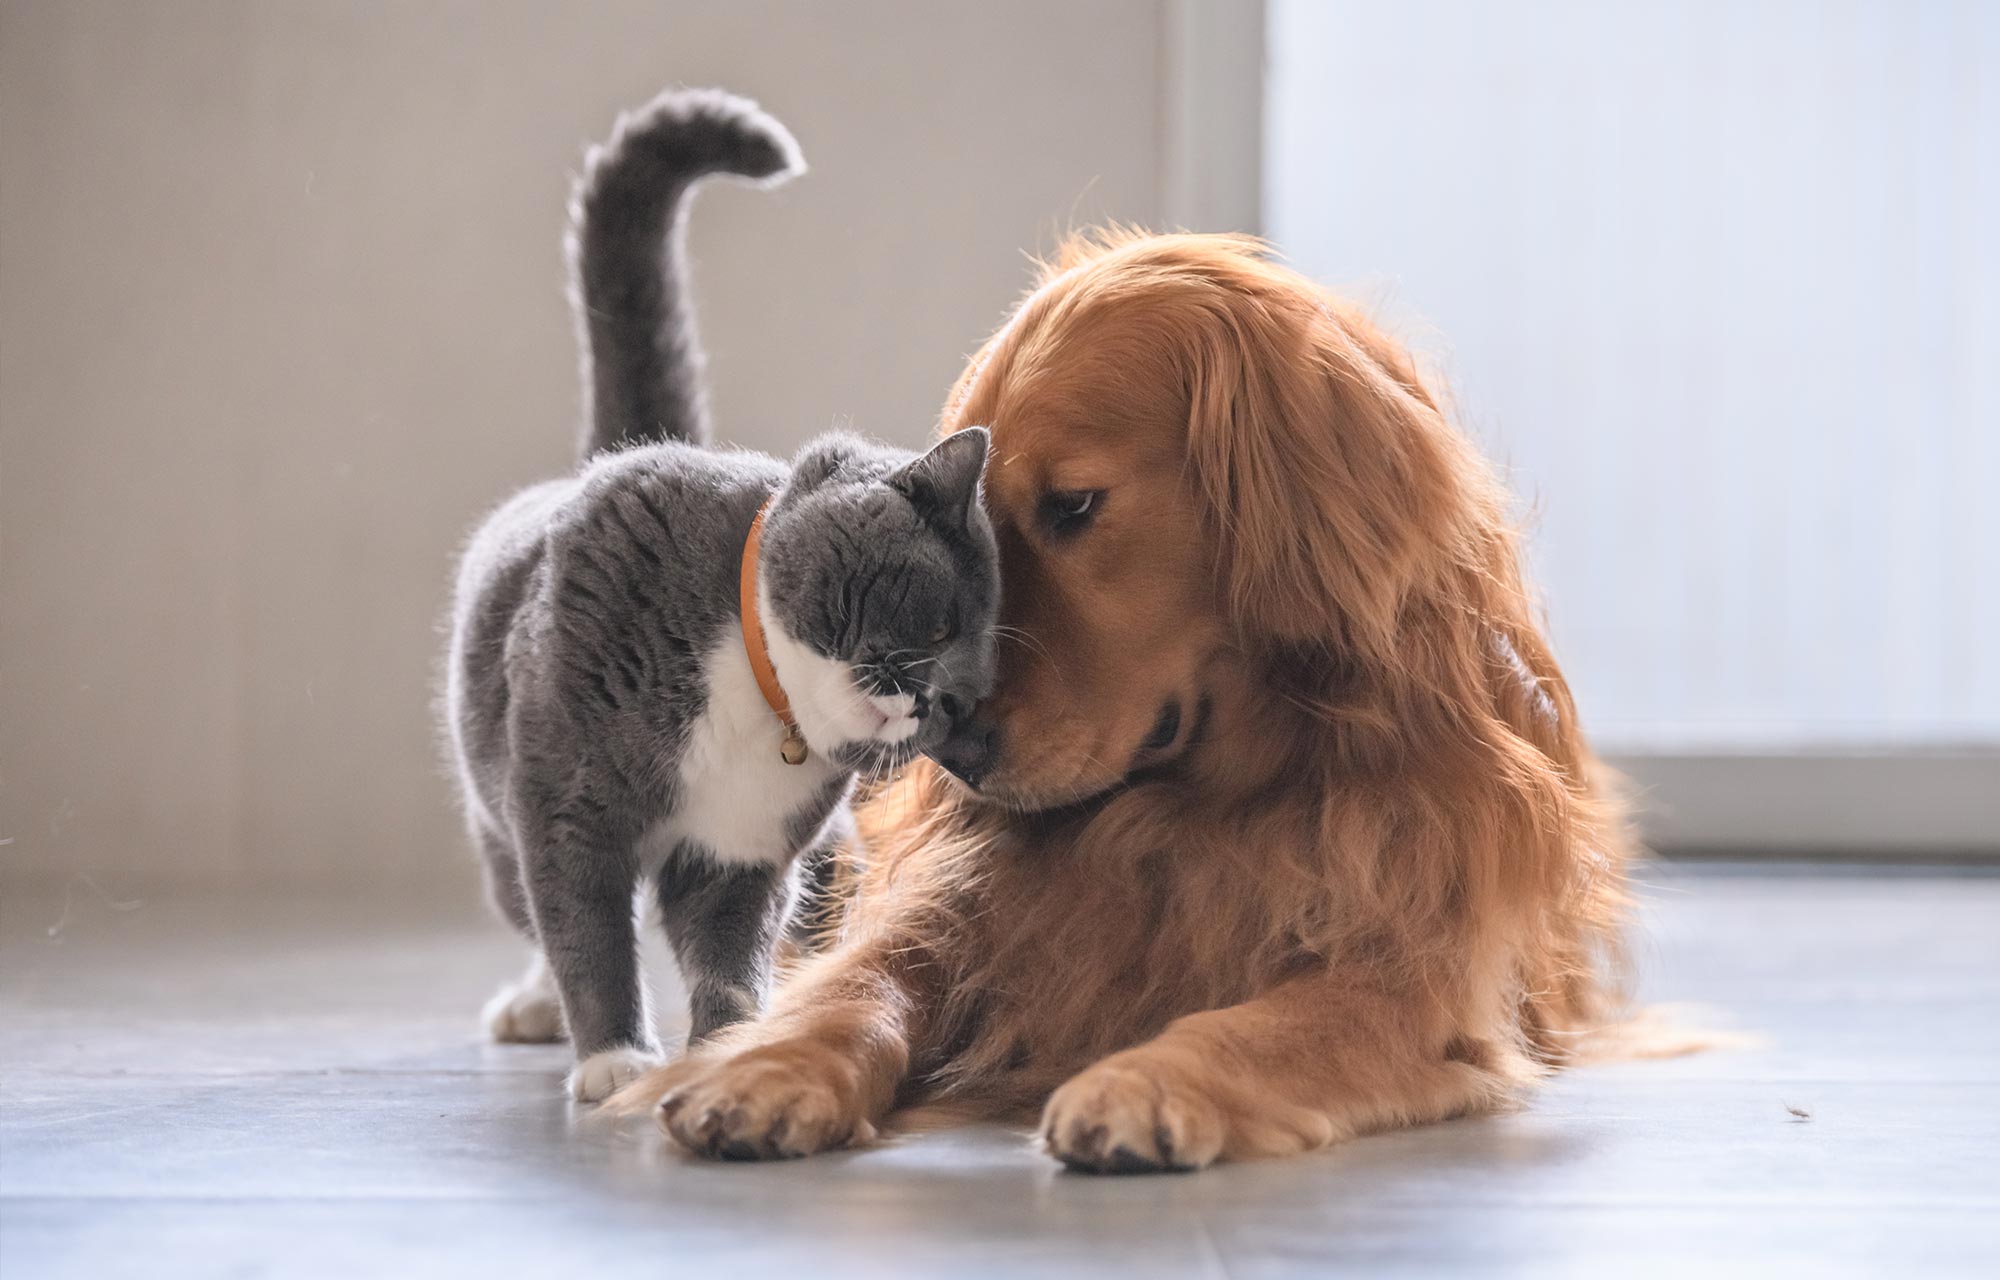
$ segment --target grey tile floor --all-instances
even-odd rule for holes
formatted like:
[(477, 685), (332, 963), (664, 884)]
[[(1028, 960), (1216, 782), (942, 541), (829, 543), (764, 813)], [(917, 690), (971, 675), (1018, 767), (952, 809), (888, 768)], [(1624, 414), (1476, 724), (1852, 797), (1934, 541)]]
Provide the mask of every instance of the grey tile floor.
[(2000, 1274), (2000, 876), (1663, 867), (1649, 870), (1640, 964), (1650, 998), (1704, 1002), (1715, 1020), (1768, 1037), (1766, 1046), (1566, 1074), (1518, 1113), (1362, 1140), (1323, 1155), (1174, 1177), (1110, 1180), (1061, 1173), (1012, 1132), (982, 1128), (907, 1139), (873, 1150), (773, 1166), (714, 1166), (679, 1159), (641, 1125), (622, 1130), (573, 1113), (558, 1094), (563, 1050), (483, 1045), (473, 1013), (520, 957), (500, 929), (468, 914), (436, 918), (374, 904), (316, 901), (111, 904), (80, 884), (65, 903), (10, 894), (0, 909), (0, 1276), (567, 1276), (612, 1268), (652, 1276), (868, 1276), (1414, 1274)]

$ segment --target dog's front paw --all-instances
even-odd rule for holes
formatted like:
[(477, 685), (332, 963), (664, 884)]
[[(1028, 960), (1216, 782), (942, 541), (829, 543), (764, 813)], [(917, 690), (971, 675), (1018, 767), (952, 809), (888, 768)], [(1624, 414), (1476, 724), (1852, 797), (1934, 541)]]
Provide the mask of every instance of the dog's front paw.
[(593, 1054), (578, 1062), (568, 1077), (567, 1086), (572, 1099), (584, 1103), (597, 1103), (663, 1062), (661, 1055), (651, 1049), (634, 1046), (620, 1046)]
[(704, 1065), (673, 1085), (659, 1102), (659, 1122), (668, 1135), (692, 1152), (712, 1158), (739, 1160), (794, 1158), (834, 1148), (871, 1142), (876, 1132), (863, 1110), (854, 1067), (828, 1048), (799, 1039), (766, 1046)]
[(1038, 1136), (1042, 1148), (1073, 1170), (1100, 1173), (1183, 1171), (1204, 1168), (1222, 1155), (1228, 1119), (1219, 1105), (1160, 1064), (1149, 1064), (1143, 1052), (1128, 1052), (1099, 1063), (1068, 1080), (1046, 1103)]

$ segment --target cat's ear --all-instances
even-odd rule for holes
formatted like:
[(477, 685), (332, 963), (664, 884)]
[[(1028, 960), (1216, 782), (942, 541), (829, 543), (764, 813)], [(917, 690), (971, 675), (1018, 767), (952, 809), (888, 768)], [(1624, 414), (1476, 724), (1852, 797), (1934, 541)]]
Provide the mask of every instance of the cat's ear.
[(887, 481), (928, 518), (963, 523), (976, 499), (990, 441), (986, 428), (973, 426), (954, 433), (889, 476)]
[(797, 493), (810, 492), (850, 468), (862, 454), (865, 447), (857, 438), (838, 432), (829, 432), (811, 441), (794, 459), (788, 488)]

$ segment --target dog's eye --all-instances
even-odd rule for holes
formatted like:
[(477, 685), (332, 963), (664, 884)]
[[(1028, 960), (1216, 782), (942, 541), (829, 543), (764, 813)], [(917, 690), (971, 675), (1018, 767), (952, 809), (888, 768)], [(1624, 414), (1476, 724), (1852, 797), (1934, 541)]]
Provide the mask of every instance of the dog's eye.
[(1068, 491), (1053, 491), (1045, 495), (1041, 504), (1043, 518), (1050, 531), (1056, 534), (1069, 534), (1077, 532), (1090, 523), (1100, 506), (1103, 495), (1103, 490), (1072, 490)]

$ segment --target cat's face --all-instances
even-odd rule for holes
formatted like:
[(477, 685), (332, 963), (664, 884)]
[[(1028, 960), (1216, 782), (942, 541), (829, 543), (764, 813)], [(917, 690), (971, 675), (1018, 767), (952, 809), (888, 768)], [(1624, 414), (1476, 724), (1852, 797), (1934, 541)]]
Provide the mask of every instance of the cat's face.
[(993, 629), (998, 607), (997, 558), (992, 530), (977, 496), (988, 436), (977, 428), (957, 433), (916, 459), (840, 435), (821, 439), (801, 454), (786, 488), (767, 516), (760, 577), (767, 645), (801, 730), (813, 750), (849, 768), (873, 771), (890, 767), (937, 746), (991, 689), (994, 675)]

